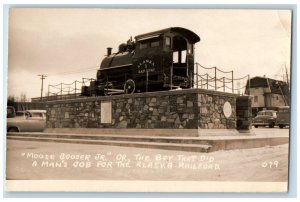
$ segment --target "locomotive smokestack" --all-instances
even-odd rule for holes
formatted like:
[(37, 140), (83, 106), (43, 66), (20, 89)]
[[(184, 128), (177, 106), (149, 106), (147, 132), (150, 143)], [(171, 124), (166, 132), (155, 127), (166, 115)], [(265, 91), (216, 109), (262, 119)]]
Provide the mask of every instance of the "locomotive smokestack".
[(107, 50), (107, 56), (110, 56), (112, 52), (112, 48), (110, 47), (108, 47)]

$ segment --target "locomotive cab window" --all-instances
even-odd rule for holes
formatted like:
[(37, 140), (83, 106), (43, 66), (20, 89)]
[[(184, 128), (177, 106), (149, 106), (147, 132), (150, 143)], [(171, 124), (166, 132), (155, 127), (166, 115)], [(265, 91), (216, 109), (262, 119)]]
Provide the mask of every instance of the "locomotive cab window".
[(184, 64), (186, 63), (187, 51), (185, 50), (181, 50), (177, 51), (174, 51), (173, 54), (173, 63)]
[(140, 47), (140, 49), (144, 49), (148, 47), (148, 45), (147, 41), (143, 41), (141, 42), (140, 43), (139, 49)]
[(186, 62), (187, 51), (186, 50), (182, 50), (181, 53), (181, 61), (179, 62), (183, 63), (187, 63)]
[(166, 47), (171, 47), (171, 37), (166, 36), (168, 37), (165, 38), (165, 43)]
[(153, 41), (150, 43), (150, 47), (158, 47), (160, 45), (159, 41)]
[(174, 51), (173, 54), (173, 63), (178, 63), (178, 57), (179, 59), (178, 55), (179, 57), (178, 51)]

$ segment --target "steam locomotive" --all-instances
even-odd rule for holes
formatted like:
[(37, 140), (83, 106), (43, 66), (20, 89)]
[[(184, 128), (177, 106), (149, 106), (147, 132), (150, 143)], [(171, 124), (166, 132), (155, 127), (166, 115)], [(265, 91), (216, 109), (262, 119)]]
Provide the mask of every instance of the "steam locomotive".
[(117, 93), (124, 93), (128, 94), (138, 92), (143, 92), (158, 91), (179, 88), (190, 88), (193, 86), (194, 64), (194, 44), (200, 41), (200, 37), (193, 32), (187, 29), (178, 27), (169, 28), (136, 36), (134, 42), (131, 37), (127, 42), (119, 45), (118, 52), (112, 54), (112, 48), (107, 48), (107, 55), (101, 62), (100, 68), (97, 72), (96, 79), (91, 81), (89, 86), (83, 86), (81, 93), (84, 96), (99, 96)]

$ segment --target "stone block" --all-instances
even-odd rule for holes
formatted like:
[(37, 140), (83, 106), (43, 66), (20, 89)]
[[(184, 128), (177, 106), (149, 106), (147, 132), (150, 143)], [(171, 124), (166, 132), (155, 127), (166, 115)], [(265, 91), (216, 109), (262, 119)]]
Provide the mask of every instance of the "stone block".
[(161, 103), (161, 106), (168, 106), (168, 102), (164, 101)]
[(184, 119), (188, 119), (189, 115), (190, 114), (183, 114), (182, 117)]
[(189, 118), (188, 116), (189, 119), (194, 119), (195, 117), (195, 115), (193, 114), (189, 114)]
[(155, 116), (159, 115), (159, 113), (157, 109), (155, 108), (154, 107), (152, 115), (153, 114)]
[(151, 107), (156, 106), (156, 103), (150, 102), (149, 105)]
[(193, 107), (193, 102), (191, 101), (187, 101), (187, 107)]
[(177, 118), (175, 120), (175, 124), (181, 124), (180, 118), (177, 116)]
[(157, 99), (154, 97), (152, 98), (151, 98), (150, 102), (152, 103), (156, 103)]
[(171, 118), (170, 118), (166, 120), (168, 121), (166, 122), (170, 123), (174, 123), (175, 119)]
[(159, 114), (163, 114), (165, 112), (164, 108), (159, 108), (158, 110)]
[(220, 124), (221, 123), (220, 119), (215, 119), (214, 122), (214, 124)]
[(127, 128), (127, 121), (123, 120), (117, 124), (117, 128)]
[(208, 112), (207, 107), (203, 106), (202, 108), (201, 106), (201, 112), (199, 113), (203, 114), (207, 114)]
[(177, 97), (177, 99), (176, 103), (179, 103), (177, 104), (183, 103), (183, 98), (181, 97)]
[(148, 108), (148, 105), (144, 105), (143, 109), (146, 110), (148, 110), (149, 106)]
[(213, 129), (214, 125), (213, 123), (208, 123), (207, 126), (208, 124), (208, 129)]
[(94, 118), (95, 116), (94, 112), (91, 112), (90, 115), (91, 118)]
[(151, 119), (153, 121), (157, 121), (158, 120), (158, 116), (152, 116)]
[(197, 103), (198, 105), (196, 106), (201, 107), (202, 105), (202, 103), (198, 101)]
[(181, 103), (177, 105), (177, 109), (179, 107), (183, 109), (187, 108), (186, 107), (186, 104), (182, 103)]

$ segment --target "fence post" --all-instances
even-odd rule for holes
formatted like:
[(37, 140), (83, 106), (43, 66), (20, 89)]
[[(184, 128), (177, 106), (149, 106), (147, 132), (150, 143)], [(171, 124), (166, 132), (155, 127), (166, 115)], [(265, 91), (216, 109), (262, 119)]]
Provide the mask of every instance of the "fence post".
[(49, 99), (50, 91), (50, 85), (48, 85), (48, 97)]
[(146, 69), (146, 92), (148, 92), (148, 69)]
[(60, 92), (61, 96), (61, 101), (62, 99), (62, 82), (61, 84), (61, 88)]
[(76, 97), (76, 91), (77, 85), (76, 84), (77, 80), (75, 80), (75, 99)]
[(217, 90), (217, 76), (216, 78), (217, 74), (216, 76), (217, 72), (216, 70), (218, 69), (215, 67), (214, 66), (215, 70), (215, 90)]
[(248, 83), (249, 81), (248, 86), (249, 86), (248, 89), (248, 95), (250, 95), (250, 75), (248, 73)]
[(207, 83), (206, 81), (207, 86), (207, 90), (208, 88), (208, 73), (206, 73), (206, 74)]
[[(198, 76), (199, 78), (198, 69), (198, 63), (196, 63), (196, 86), (198, 90), (198, 81), (199, 83), (198, 78), (199, 80)], [(201, 85), (202, 88), (202, 83)], [(202, 82), (202, 80), (200, 81)]]
[(170, 90), (172, 90), (173, 80), (173, 62), (170, 70)]
[(232, 71), (232, 93), (234, 93), (234, 83), (233, 70)]
[(223, 77), (223, 92), (225, 92), (225, 77)]

